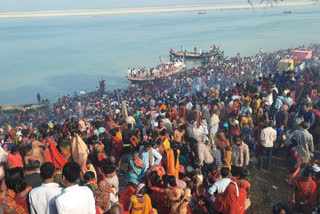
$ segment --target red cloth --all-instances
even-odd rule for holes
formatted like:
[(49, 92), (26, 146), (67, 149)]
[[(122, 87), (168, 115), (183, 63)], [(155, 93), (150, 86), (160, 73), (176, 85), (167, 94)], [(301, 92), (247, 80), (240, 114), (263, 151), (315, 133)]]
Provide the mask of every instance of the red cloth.
[(218, 212), (225, 214), (240, 214), (239, 202), (238, 201), (236, 186), (232, 183), (230, 183), (226, 189), (225, 192), (218, 194), (215, 201), (212, 208)]
[(49, 144), (49, 148), (53, 164), (54, 164), (56, 169), (61, 169), (67, 162), (64, 158), (59, 152), (57, 149), (53, 140), (50, 140)]
[(48, 162), (52, 162), (50, 163), (54, 162), (52, 160), (50, 151), (46, 150), (44, 152), (45, 160)]
[(135, 193), (135, 188), (131, 186), (127, 186), (123, 191), (121, 191), (119, 199), (119, 202), (122, 207), (125, 210), (123, 211), (128, 211), (128, 208), (131, 196)]

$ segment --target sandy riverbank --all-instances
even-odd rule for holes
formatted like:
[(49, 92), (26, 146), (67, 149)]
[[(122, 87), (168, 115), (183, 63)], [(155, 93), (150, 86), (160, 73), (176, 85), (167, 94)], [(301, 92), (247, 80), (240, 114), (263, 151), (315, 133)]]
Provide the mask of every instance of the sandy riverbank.
[[(245, 3), (243, 4), (228, 4), (206, 5), (188, 5), (164, 7), (155, 7), (133, 8), (107, 9), (97, 9), (75, 10), (62, 10), (44, 11), (22, 12), (10, 12), (0, 13), (0, 19), (17, 18), (22, 18), (45, 17), (52, 17), (75, 16), (88, 16), (109, 15), (130, 14), (153, 13), (183, 12), (198, 11), (204, 11), (227, 10), (233, 10), (250, 9), (253, 7), (249, 4)], [(295, 7), (312, 5), (317, 4), (319, 5), (319, 2), (309, 1), (303, 2), (284, 2), (273, 4), (273, 7)], [(254, 8), (266, 8), (272, 6), (269, 4), (260, 4), (254, 5)]]

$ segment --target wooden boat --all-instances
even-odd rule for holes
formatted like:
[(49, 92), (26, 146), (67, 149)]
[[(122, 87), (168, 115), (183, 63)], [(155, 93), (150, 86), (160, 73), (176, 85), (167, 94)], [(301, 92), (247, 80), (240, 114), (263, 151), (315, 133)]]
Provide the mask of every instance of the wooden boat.
[(203, 59), (207, 57), (210, 57), (218, 55), (219, 54), (218, 50), (217, 52), (206, 52), (199, 54), (201, 53), (187, 52), (177, 51), (171, 50), (170, 53), (171, 54), (175, 57), (179, 57), (183, 58), (184, 57), (186, 59)]
[(293, 12), (291, 11), (283, 11), (283, 13), (290, 14)]
[(27, 104), (23, 105), (8, 105), (0, 106), (0, 112), (2, 112), (6, 114), (15, 113), (19, 112), (20, 111), (27, 110), (31, 111), (44, 110), (48, 110), (50, 106), (49, 104), (39, 104), (41, 105), (33, 104)]
[(150, 81), (175, 74), (185, 70), (186, 67), (184, 63), (182, 62), (178, 62), (174, 63), (170, 62), (166, 62), (159, 65), (154, 68), (151, 68), (154, 70), (152, 71), (153, 75), (151, 77), (150, 74), (150, 70), (147, 71), (142, 74), (138, 75), (127, 75), (126, 78), (128, 80), (132, 82), (132, 83), (136, 83), (146, 81)]
[(208, 13), (205, 11), (198, 11), (198, 15), (202, 15)]

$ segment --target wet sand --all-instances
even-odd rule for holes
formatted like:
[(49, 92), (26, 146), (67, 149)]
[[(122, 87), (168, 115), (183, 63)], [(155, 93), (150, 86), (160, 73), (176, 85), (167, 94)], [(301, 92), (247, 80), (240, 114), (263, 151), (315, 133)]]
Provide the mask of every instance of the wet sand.
[[(249, 3), (245, 3), (243, 4), (227, 4), (205, 5), (188, 5), (164, 7), (154, 7), (132, 8), (108, 9), (97, 9), (75, 10), (55, 10), (43, 11), (21, 12), (10, 12), (0, 13), (0, 19), (17, 18), (23, 18), (46, 17), (53, 17), (76, 16), (88, 16), (109, 15), (132, 14), (155, 13), (183, 12), (200, 11), (206, 11), (229, 10), (234, 10), (251, 9), (252, 7)], [(295, 7), (312, 5), (319, 4), (319, 2), (311, 1), (306, 1), (304, 2), (282, 2), (273, 4), (272, 7)], [(255, 4), (253, 8), (269, 8), (272, 6), (269, 4)]]

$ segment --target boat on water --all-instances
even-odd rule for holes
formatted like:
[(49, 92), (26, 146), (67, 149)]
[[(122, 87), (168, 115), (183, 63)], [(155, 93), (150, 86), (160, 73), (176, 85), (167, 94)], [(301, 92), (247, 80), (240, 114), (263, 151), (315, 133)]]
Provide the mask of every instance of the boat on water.
[(291, 11), (283, 11), (283, 13), (287, 14), (291, 14), (293, 12)]
[(206, 14), (208, 13), (204, 10), (202, 11), (198, 11), (198, 13), (196, 14), (201, 15)]
[(218, 55), (220, 51), (210, 52), (196, 53), (198, 52), (191, 52), (175, 51), (171, 49), (170, 52), (171, 55), (172, 53), (172, 56), (181, 58), (190, 59), (203, 59), (207, 57), (212, 57)]
[(126, 79), (132, 82), (133, 83), (137, 83), (146, 81), (150, 81), (175, 74), (185, 70), (186, 66), (182, 61), (179, 61), (175, 62), (168, 62), (162, 63), (159, 65), (153, 68), (149, 69), (142, 69), (138, 70), (134, 69), (130, 69), (130, 71), (126, 77)]
[(24, 105), (8, 105), (0, 106), (0, 112), (7, 114), (20, 112), (21, 111), (28, 111), (26, 110), (33, 111), (42, 110), (46, 110), (50, 108), (50, 105), (48, 104), (26, 104)]

